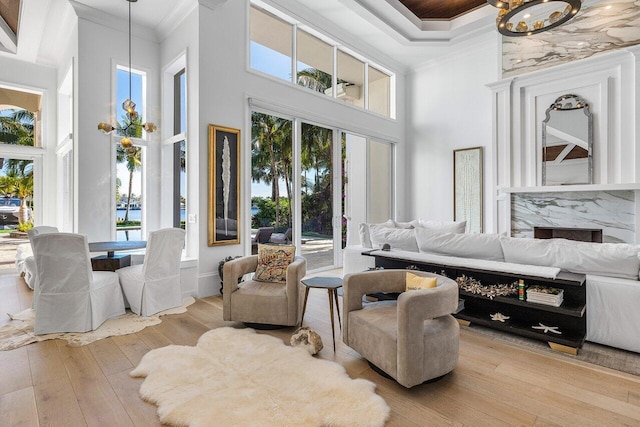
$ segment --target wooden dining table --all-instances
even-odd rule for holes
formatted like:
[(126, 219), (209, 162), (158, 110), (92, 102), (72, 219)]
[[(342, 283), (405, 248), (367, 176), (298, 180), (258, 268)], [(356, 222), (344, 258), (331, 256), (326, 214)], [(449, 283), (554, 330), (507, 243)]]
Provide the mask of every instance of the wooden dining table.
[(102, 255), (91, 258), (92, 268), (95, 271), (115, 271), (120, 268), (126, 267), (131, 265), (131, 254), (116, 254), (115, 251), (122, 251), (146, 248), (147, 242), (145, 241), (105, 241), (103, 242), (89, 242), (89, 252), (107, 252), (107, 255)]

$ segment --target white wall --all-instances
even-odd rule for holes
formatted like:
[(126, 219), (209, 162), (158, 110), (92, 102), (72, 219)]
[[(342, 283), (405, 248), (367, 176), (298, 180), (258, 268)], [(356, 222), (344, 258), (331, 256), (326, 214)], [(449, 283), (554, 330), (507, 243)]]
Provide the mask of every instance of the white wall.
[(408, 106), (406, 166), (406, 214), (404, 219), (420, 218), (439, 220), (453, 220), (453, 149), (484, 146), (484, 232), (491, 232), (491, 221), (486, 221), (493, 216), (493, 205), (490, 201), (493, 191), (491, 184), (492, 132), (492, 111), (491, 92), (485, 85), (498, 79), (500, 70), (499, 55), (499, 34), (492, 28), (488, 32), (453, 48), (449, 54), (414, 70), (407, 78), (407, 98)]

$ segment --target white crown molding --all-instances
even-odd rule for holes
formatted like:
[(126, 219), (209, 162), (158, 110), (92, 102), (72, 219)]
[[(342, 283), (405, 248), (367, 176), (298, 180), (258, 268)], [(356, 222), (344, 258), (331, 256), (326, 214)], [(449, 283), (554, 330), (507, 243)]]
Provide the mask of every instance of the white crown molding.
[[(466, 56), (472, 52), (493, 47), (493, 43), (500, 43), (500, 34), (492, 28), (485, 28), (474, 31), (472, 36), (462, 38), (458, 38), (446, 44), (452, 49), (443, 54), (416, 65), (411, 68), (412, 72), (417, 73), (432, 68), (441, 66), (449, 62), (457, 60)], [(464, 41), (464, 44), (460, 43)]]
[[(128, 21), (105, 12), (91, 7), (74, 0), (68, 0), (78, 17), (86, 20), (124, 33), (128, 33)], [(140, 24), (135, 24), (132, 36), (156, 43), (161, 42), (155, 30)]]
[(228, 0), (198, 0), (198, 3), (203, 6), (207, 7), (212, 10), (216, 9), (227, 1)]
[(176, 4), (172, 9), (155, 28), (158, 37), (163, 40), (171, 34), (194, 9), (198, 6), (199, 2), (198, 0), (176, 0)]

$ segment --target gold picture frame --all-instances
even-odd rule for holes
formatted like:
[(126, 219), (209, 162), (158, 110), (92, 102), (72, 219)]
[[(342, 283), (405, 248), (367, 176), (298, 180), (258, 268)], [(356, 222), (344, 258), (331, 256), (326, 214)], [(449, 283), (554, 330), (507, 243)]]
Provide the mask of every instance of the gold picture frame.
[(208, 246), (239, 244), (240, 240), (240, 147), (241, 143), (240, 130), (216, 125), (209, 124), (209, 155), (208, 160), (209, 164), (208, 183)]
[(472, 148), (458, 149), (453, 151), (453, 166), (454, 172), (453, 176), (454, 198), (454, 221), (467, 221), (466, 231), (472, 233), (483, 233), (483, 147), (470, 147)]

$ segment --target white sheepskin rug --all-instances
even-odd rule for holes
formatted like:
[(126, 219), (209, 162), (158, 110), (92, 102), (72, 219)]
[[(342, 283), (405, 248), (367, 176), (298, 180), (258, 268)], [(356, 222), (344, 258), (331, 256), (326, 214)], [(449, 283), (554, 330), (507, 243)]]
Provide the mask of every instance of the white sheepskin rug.
[(83, 333), (57, 333), (41, 335), (35, 335), (34, 331), (35, 315), (35, 310), (27, 309), (15, 314), (7, 314), (13, 320), (8, 324), (0, 327), (0, 351), (10, 350), (36, 342), (54, 339), (63, 339), (68, 342), (68, 346), (75, 347), (85, 345), (112, 336), (126, 335), (138, 332), (147, 327), (162, 323), (160, 316), (183, 313), (187, 311), (187, 307), (196, 301), (192, 296), (184, 299), (182, 306), (166, 310), (147, 317), (143, 317), (127, 311), (124, 315), (107, 320), (95, 330)]
[(206, 426), (295, 426), (372, 427), (384, 425), (389, 416), (390, 410), (385, 401), (374, 392), (375, 384), (364, 379), (351, 379), (340, 364), (312, 357), (304, 348), (286, 346), (280, 339), (267, 335), (258, 334), (252, 329), (236, 329), (225, 327), (203, 333), (195, 347), (173, 345), (153, 350), (145, 355), (136, 369), (131, 372), (132, 377), (146, 377), (140, 389), (140, 395), (144, 400), (157, 405), (160, 421), (168, 425), (197, 427)]

